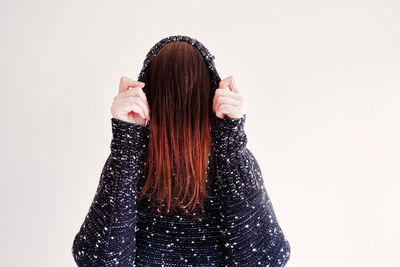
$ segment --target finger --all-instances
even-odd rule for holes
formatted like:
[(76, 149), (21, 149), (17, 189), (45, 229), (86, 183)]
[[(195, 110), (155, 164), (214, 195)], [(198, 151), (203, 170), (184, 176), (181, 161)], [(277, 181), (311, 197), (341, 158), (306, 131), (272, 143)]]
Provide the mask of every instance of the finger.
[(217, 105), (220, 104), (228, 104), (236, 106), (240, 104), (241, 103), (237, 100), (233, 98), (224, 96), (217, 97), (215, 101)]
[(122, 91), (128, 90), (129, 87), (134, 87), (138, 86), (143, 87), (146, 85), (142, 82), (136, 81), (126, 76), (122, 76), (120, 79), (119, 90), (119, 92), (124, 92)]
[(237, 100), (231, 97), (227, 96), (217, 96), (219, 97), (215, 97), (213, 101), (213, 109), (216, 110), (217, 110), (218, 106), (222, 104), (229, 104), (237, 106), (240, 104), (240, 101)]
[(143, 111), (143, 115), (145, 116), (143, 119), (151, 120), (150, 119), (149, 111), (146, 105), (142, 100), (142, 99), (137, 96), (126, 96), (128, 97), (123, 97), (118, 99), (117, 101), (120, 103), (133, 103), (141, 107)]
[(138, 113), (143, 120), (146, 120), (146, 116), (144, 111), (142, 107), (136, 103), (131, 103), (132, 109), (139, 108), (139, 111), (135, 113)]
[(226, 88), (219, 88), (215, 90), (214, 97), (223, 96), (225, 96), (230, 97), (234, 99), (239, 100), (241, 99), (241, 95), (237, 93), (230, 91), (230, 89)]
[(219, 88), (229, 88), (232, 92), (239, 93), (240, 91), (236, 83), (236, 81), (234, 77), (232, 76), (228, 76), (228, 77), (224, 79), (219, 82)]
[(138, 95), (145, 105), (148, 111), (148, 113), (150, 113), (150, 109), (148, 103), (146, 95), (141, 87), (136, 87), (131, 91), (135, 91), (137, 95)]
[(243, 98), (240, 94), (234, 93), (227, 88), (218, 88), (220, 89), (216, 89), (215, 94), (213, 100), (213, 110), (215, 113), (216, 105), (219, 101), (218, 99), (222, 97), (231, 99), (238, 102), (242, 101), (242, 97)]
[(222, 118), (223, 116), (223, 114), (229, 114), (234, 113), (237, 107), (233, 105), (227, 104), (221, 104), (217, 106), (216, 116)]
[(137, 87), (129, 88), (129, 90), (124, 91), (118, 94), (118, 97), (123, 97), (136, 96), (140, 97), (145, 104), (150, 113), (150, 110), (148, 104), (147, 98), (143, 90), (140, 86)]
[(226, 96), (230, 95), (226, 92), (231, 91), (228, 89), (227, 89), (220, 88), (216, 89), (214, 94), (213, 101), (213, 112), (216, 112), (217, 108), (218, 98), (222, 96)]
[(146, 105), (141, 98), (135, 97), (135, 98), (134, 102), (142, 108), (144, 117), (143, 119), (151, 120), (150, 119), (149, 110)]
[(145, 114), (142, 107), (136, 103), (134, 102), (126, 102), (125, 104), (129, 110), (133, 111), (135, 113), (139, 114), (140, 117), (145, 120), (146, 119)]
[(120, 107), (122, 112), (128, 114), (131, 112), (138, 114), (142, 119), (145, 119), (145, 116), (142, 107), (135, 103), (136, 102), (129, 101), (127, 101), (119, 104)]

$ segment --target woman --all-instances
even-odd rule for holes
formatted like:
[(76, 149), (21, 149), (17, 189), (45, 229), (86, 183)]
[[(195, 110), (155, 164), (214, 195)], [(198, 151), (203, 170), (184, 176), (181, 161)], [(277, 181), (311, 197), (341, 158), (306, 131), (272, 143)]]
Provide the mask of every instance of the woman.
[(247, 147), (247, 137), (244, 130), (246, 116), (243, 112), (244, 98), (236, 85), (232, 76), (221, 80), (215, 68), (214, 57), (200, 42), (187, 36), (176, 35), (167, 37), (156, 43), (146, 56), (137, 82), (125, 76), (120, 79), (119, 92), (111, 106), (112, 139), (110, 147), (111, 152), (103, 168), (97, 190), (87, 215), (73, 242), (72, 253), (77, 266), (284, 266), (290, 258), (290, 246), (279, 225), (265, 188), (260, 168), (254, 156)]

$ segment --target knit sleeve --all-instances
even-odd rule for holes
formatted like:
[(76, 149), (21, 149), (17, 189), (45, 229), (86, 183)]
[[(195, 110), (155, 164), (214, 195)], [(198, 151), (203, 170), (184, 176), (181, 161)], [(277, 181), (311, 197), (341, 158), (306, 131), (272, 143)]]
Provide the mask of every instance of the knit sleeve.
[(111, 118), (112, 132), (113, 136), (110, 146), (111, 153), (108, 157), (102, 170), (96, 192), (84, 221), (74, 239), (72, 247), (72, 253), (77, 266), (134, 266), (136, 251), (136, 233), (137, 205), (136, 201), (137, 195), (137, 183), (139, 175), (141, 174), (149, 136), (149, 123), (145, 126)]
[(226, 116), (223, 119), (216, 117), (215, 126), (213, 133), (213, 153), (215, 160), (216, 176), (215, 185), (222, 204), (221, 210), (222, 234), (225, 266), (265, 266), (274, 267), (286, 265), (290, 255), (290, 246), (284, 235), (276, 217), (273, 207), (266, 190), (260, 166), (253, 154), (247, 147), (247, 138), (244, 128), (246, 113), (240, 118), (230, 118)]

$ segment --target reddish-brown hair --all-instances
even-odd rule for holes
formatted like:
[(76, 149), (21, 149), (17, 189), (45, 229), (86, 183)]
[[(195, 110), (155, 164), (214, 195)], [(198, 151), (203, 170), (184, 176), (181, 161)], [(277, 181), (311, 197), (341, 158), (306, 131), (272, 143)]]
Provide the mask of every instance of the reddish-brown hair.
[(158, 204), (160, 213), (165, 200), (167, 210), (182, 210), (189, 214), (204, 206), (204, 199), (211, 197), (206, 186), (208, 156), (212, 165), (211, 140), (211, 130), (213, 126), (213, 116), (212, 103), (215, 90), (218, 86), (211, 78), (209, 70), (203, 57), (198, 49), (185, 41), (176, 41), (165, 44), (151, 61), (143, 79), (145, 83), (144, 91), (149, 104), (151, 120), (149, 147), (143, 174), (145, 178), (142, 182), (139, 199), (145, 195), (152, 196), (153, 203)]

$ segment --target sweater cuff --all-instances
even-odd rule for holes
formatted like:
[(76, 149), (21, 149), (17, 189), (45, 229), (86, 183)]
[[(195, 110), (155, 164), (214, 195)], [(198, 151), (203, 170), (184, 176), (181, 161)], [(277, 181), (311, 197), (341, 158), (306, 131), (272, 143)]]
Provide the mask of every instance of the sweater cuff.
[(247, 137), (244, 128), (245, 123), (246, 119), (246, 113), (240, 118), (229, 118), (227, 115), (223, 118), (215, 117), (215, 123), (214, 128), (213, 137), (215, 144), (215, 149), (219, 152), (224, 154), (227, 156), (234, 156), (242, 152), (246, 148), (247, 142)]
[(216, 126), (227, 129), (234, 129), (238, 127), (243, 127), (246, 119), (246, 114), (243, 114), (243, 116), (239, 118), (231, 118), (226, 115), (225, 114), (224, 118), (215, 117), (215, 120)]
[(150, 124), (148, 123), (144, 126), (136, 123), (120, 120), (115, 118), (111, 118), (112, 130), (112, 134), (113, 136), (111, 144), (111, 151), (120, 155), (122, 154), (131, 155), (139, 153), (141, 155), (143, 154), (148, 143), (150, 131)]

